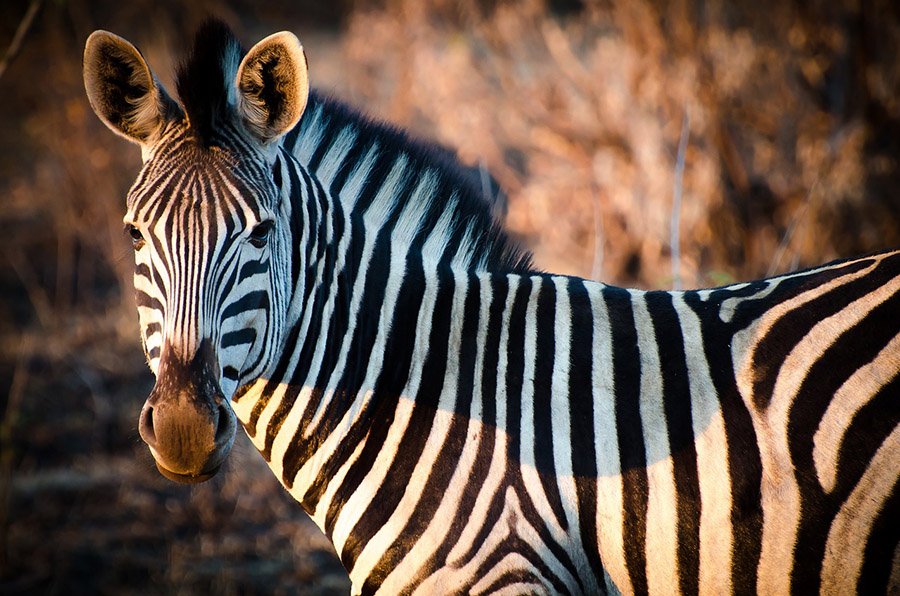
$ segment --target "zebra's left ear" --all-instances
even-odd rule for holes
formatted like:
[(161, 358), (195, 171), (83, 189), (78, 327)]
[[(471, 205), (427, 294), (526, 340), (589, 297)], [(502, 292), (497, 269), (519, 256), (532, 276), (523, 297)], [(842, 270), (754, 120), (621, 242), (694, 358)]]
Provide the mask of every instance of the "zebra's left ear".
[(292, 129), (299, 121), (305, 108), (309, 92), (307, 63), (302, 46), (294, 34), (284, 31), (267, 37), (255, 45), (242, 60), (237, 72), (238, 112), (244, 123), (253, 134), (265, 144), (275, 140)]

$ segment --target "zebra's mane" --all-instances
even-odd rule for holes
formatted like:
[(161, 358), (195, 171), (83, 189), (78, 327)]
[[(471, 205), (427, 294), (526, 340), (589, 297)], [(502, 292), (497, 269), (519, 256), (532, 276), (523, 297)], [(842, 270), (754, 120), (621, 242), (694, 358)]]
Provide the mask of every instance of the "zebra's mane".
[(446, 230), (447, 246), (452, 247), (466, 242), (466, 261), (479, 270), (525, 273), (534, 271), (530, 252), (522, 249), (505, 231), (494, 214), (501, 191), (485, 171), (482, 176), (472, 170), (465, 169), (452, 151), (437, 144), (416, 139), (397, 126), (368, 117), (356, 109), (329, 95), (313, 90), (310, 95), (306, 110), (299, 124), (285, 136), (284, 145), (305, 165), (319, 172), (325, 166), (318, 161), (331, 152), (332, 146), (351, 136), (354, 146), (365, 148), (376, 147), (383, 161), (391, 163), (405, 158), (408, 170), (433, 176), (432, 200), (423, 201), (421, 196), (411, 192), (389, 197), (395, 218), (406, 211), (405, 207), (415, 201), (419, 232), (431, 230), (440, 225)]
[[(430, 201), (414, 193), (404, 193), (389, 199), (408, 203), (394, 204), (392, 211), (396, 216), (407, 211), (406, 206), (414, 207), (418, 233), (434, 230), (440, 225), (445, 237), (444, 250), (457, 250), (462, 243), (465, 262), (479, 269), (502, 272), (527, 272), (532, 270), (530, 253), (521, 249), (504, 231), (492, 214), (496, 197), (488, 196), (482, 182), (464, 169), (451, 151), (437, 145), (416, 140), (399, 128), (367, 117), (338, 100), (314, 91), (310, 95), (305, 112), (299, 124), (284, 137), (283, 145), (292, 150), (304, 165), (315, 171), (321, 171), (322, 163), (310, 164), (314, 157), (326, 155), (330, 146), (351, 131), (356, 144), (369, 147), (375, 145), (388, 162), (406, 158), (409, 170), (432, 176), (433, 186)], [(233, 84), (240, 61), (246, 53), (228, 26), (219, 19), (209, 19), (200, 26), (194, 38), (193, 48), (177, 70), (176, 88), (195, 138), (204, 148), (216, 144), (216, 136), (230, 117), (235, 101)]]

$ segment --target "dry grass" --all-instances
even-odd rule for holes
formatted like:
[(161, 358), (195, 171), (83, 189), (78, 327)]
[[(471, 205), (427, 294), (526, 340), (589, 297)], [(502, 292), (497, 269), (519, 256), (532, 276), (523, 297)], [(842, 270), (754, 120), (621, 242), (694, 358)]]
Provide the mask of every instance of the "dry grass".
[[(346, 592), (346, 581), (330, 548), (243, 441), (231, 469), (212, 483), (188, 490), (158, 477), (135, 429), (138, 410), (152, 383), (140, 353), (131, 287), (131, 254), (121, 234), (122, 199), (139, 165), (138, 152), (112, 136), (92, 115), (81, 89), (80, 50), (89, 31), (102, 26), (137, 42), (170, 90), (173, 55), (205, 13), (219, 14), (232, 22), (247, 43), (283, 27), (299, 33), (308, 52), (313, 81), (371, 112), (457, 150), (463, 162), (488, 168), (509, 195), (508, 227), (534, 250), (539, 267), (631, 285), (670, 288), (677, 270), (685, 287), (722, 283), (900, 244), (900, 62), (900, 21), (893, 3), (825, 3), (804, 9), (777, 2), (654, 3), (617, 0), (573, 13), (555, 12), (538, 1), (477, 3), (471, 0), (351, 2), (330, 9), (312, 1), (259, 7), (247, 0), (191, 2), (46, 2), (0, 82), (0, 413), (0, 591), (5, 593), (63, 592)], [(0, 47), (9, 43), (30, 3), (24, 0), (0, 5)], [(680, 258), (673, 268), (673, 238), (680, 238)], [(674, 189), (681, 189), (681, 207), (673, 214)]]

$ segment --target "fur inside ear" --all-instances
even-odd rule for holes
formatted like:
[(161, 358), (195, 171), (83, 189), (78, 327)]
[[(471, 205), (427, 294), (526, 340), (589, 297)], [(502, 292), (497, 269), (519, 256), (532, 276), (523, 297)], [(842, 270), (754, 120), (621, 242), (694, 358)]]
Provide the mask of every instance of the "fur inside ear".
[(155, 79), (141, 54), (132, 44), (120, 37), (106, 31), (98, 30), (90, 35), (85, 46), (83, 69), (84, 84), (90, 104), (97, 115), (112, 131), (142, 146), (150, 145), (167, 120), (177, 115), (179, 108)]
[(306, 106), (309, 90), (307, 63), (302, 47), (296, 36), (289, 32), (280, 32), (263, 39), (248, 52), (238, 68), (236, 84), (238, 92), (238, 112), (248, 130), (264, 143), (271, 142), (291, 130), (299, 121)]

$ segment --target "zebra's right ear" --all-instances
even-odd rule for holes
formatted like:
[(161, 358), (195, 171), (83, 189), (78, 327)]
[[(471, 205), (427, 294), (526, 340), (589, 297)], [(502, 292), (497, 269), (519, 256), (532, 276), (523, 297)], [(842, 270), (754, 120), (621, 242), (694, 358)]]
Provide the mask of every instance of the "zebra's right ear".
[(107, 31), (99, 30), (90, 35), (85, 46), (83, 65), (83, 77), (88, 99), (96, 115), (114, 132), (146, 148), (153, 142), (165, 123), (181, 110), (156, 80), (140, 52), (128, 41)]

